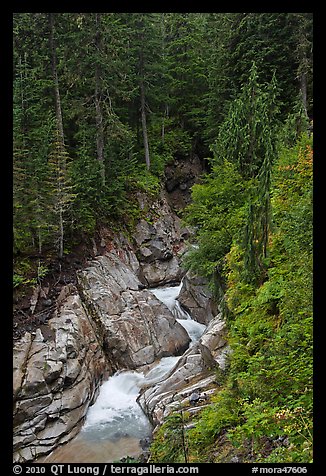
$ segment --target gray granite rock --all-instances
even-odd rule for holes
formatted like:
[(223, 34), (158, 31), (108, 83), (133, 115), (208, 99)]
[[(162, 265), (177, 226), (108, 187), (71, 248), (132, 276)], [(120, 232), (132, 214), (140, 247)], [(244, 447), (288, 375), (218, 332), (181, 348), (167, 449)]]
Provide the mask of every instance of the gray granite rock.
[(29, 461), (54, 449), (63, 439), (67, 440), (75, 435), (74, 429), (80, 426), (89, 406), (98, 390), (106, 365), (101, 343), (98, 338), (95, 325), (86, 314), (79, 296), (75, 289), (75, 294), (66, 297), (56, 315), (47, 323), (55, 339), (45, 340), (40, 329), (33, 335), (26, 333), (20, 340), (15, 342), (13, 355), (14, 359), (14, 462)]
[(141, 289), (141, 283), (124, 262), (117, 263), (117, 258), (110, 254), (94, 259), (89, 267), (80, 272), (78, 278), (79, 288), (89, 312), (102, 330), (107, 356), (116, 369), (134, 369), (142, 365), (151, 363), (157, 358), (165, 356), (181, 354), (188, 347), (189, 337), (185, 330), (176, 320), (170, 311), (146, 289)]
[(182, 281), (182, 287), (178, 299), (180, 303), (190, 314), (194, 320), (206, 325), (212, 320), (215, 314), (215, 310), (212, 301), (212, 294), (208, 287), (205, 279), (197, 276), (191, 272), (187, 272)]

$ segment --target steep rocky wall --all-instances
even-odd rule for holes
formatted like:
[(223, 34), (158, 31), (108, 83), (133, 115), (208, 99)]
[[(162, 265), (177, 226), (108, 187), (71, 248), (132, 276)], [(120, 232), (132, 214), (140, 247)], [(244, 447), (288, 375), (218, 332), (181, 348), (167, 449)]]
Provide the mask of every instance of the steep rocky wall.
[[(169, 414), (175, 410), (186, 409), (191, 413), (195, 413), (200, 410), (201, 406), (209, 404), (209, 396), (215, 392), (219, 385), (215, 370), (219, 368), (222, 372), (226, 370), (229, 356), (231, 350), (227, 341), (227, 329), (225, 319), (220, 309), (224, 296), (222, 286), (219, 290), (220, 302), (215, 301), (205, 279), (197, 276), (192, 272), (188, 271), (183, 278), (181, 290), (177, 299), (180, 303), (190, 314), (193, 319), (207, 326), (198, 343), (189, 348), (178, 362), (162, 380), (153, 386), (142, 391), (138, 401), (155, 426), (154, 433)], [(195, 403), (191, 401), (192, 395), (196, 395)]]
[(156, 199), (149, 202), (147, 196), (139, 193), (137, 198), (144, 217), (139, 220), (134, 229), (131, 237), (127, 238), (122, 232), (114, 234), (105, 228), (101, 230), (93, 251), (95, 255), (116, 254), (134, 273), (145, 287), (153, 287), (170, 283), (180, 282), (185, 273), (181, 265), (181, 258), (186, 249), (186, 241), (190, 236), (191, 232), (188, 228), (183, 226), (180, 218), (175, 212), (169, 202), (169, 193), (162, 189), (160, 193)]
[(197, 155), (194, 154), (189, 157), (181, 157), (177, 158), (171, 163), (166, 166), (165, 173), (165, 188), (168, 193), (167, 198), (170, 205), (177, 210), (181, 210), (191, 202), (191, 188), (198, 180), (204, 171), (204, 167), (203, 163)]
[(201, 399), (208, 403), (208, 395), (215, 392), (218, 384), (217, 378), (215, 373), (216, 367), (225, 370), (228, 356), (230, 349), (227, 343), (226, 336), (226, 327), (225, 323), (220, 314), (213, 318), (202, 336), (198, 342), (186, 351), (178, 362), (164, 378), (153, 386), (143, 390), (140, 395), (138, 400), (143, 409), (153, 423), (155, 428), (159, 427), (170, 413), (181, 408), (182, 404), (184, 409), (186, 404), (193, 406), (190, 402), (191, 396), (196, 394), (201, 407)]
[[(222, 286), (219, 290), (220, 303), (215, 301), (205, 279), (197, 276), (189, 270), (183, 278), (181, 290), (177, 299), (180, 303), (190, 314), (193, 319), (207, 326), (199, 341), (188, 349), (177, 363), (164, 378), (153, 386), (142, 390), (138, 400), (143, 409), (150, 419), (155, 427), (154, 432), (163, 424), (165, 420), (173, 411), (186, 410), (191, 414), (196, 414), (204, 406), (209, 405), (211, 395), (215, 393), (219, 384), (216, 369), (220, 369), (223, 373), (226, 369), (231, 350), (227, 342), (227, 329), (225, 319), (220, 309), (224, 297)], [(194, 421), (191, 425), (196, 425)]]
[[(190, 232), (188, 228), (182, 226), (181, 220), (174, 212), (169, 203), (168, 194), (163, 190), (159, 196), (151, 205), (148, 215), (149, 219), (142, 219), (138, 222), (133, 236), (136, 252), (141, 268), (140, 278), (145, 285), (152, 287), (163, 284), (180, 281), (185, 272), (181, 266), (181, 257), (186, 247), (186, 240), (190, 237)], [(142, 207), (142, 201), (140, 196), (139, 200)]]
[(28, 461), (47, 453), (57, 446), (67, 441), (77, 434), (90, 404), (94, 401), (104, 373), (108, 369), (102, 350), (101, 340), (98, 336), (97, 330), (85, 311), (78, 294), (75, 289), (67, 298), (48, 325), (38, 329), (34, 335), (27, 333), (14, 345), (13, 382), (14, 404), (14, 462)]

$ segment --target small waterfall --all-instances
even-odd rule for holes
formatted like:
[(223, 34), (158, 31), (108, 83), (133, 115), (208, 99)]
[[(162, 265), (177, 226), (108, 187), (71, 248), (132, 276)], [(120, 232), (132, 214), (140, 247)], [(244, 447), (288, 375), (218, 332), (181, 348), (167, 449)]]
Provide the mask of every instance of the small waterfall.
[[(76, 438), (61, 448), (57, 449), (42, 461), (47, 462), (106, 463), (116, 461), (125, 456), (138, 456), (141, 452), (140, 440), (150, 437), (152, 428), (146, 416), (137, 402), (137, 398), (142, 387), (146, 385), (152, 385), (163, 378), (172, 368), (181, 357), (164, 357), (147, 372), (127, 371), (119, 371), (102, 384), (99, 395), (93, 406), (89, 408), (86, 419), (82, 429)], [(188, 313), (182, 308), (177, 300), (182, 284), (181, 285), (149, 289), (153, 294), (168, 307), (180, 324), (186, 329), (192, 342), (197, 341), (205, 330), (205, 326), (191, 319)]]
[(150, 290), (154, 295), (168, 307), (175, 317), (180, 324), (184, 327), (188, 334), (192, 342), (196, 342), (201, 336), (206, 328), (206, 326), (195, 321), (191, 317), (181, 306), (177, 298), (181, 290), (182, 284), (181, 282), (179, 286), (155, 288)]
[(98, 397), (94, 405), (89, 409), (85, 423), (82, 432), (85, 432), (85, 437), (89, 439), (111, 439), (116, 440), (123, 437), (142, 438), (150, 433), (151, 428), (136, 400), (141, 387), (145, 380), (143, 373), (138, 373), (134, 371), (126, 371), (117, 373), (108, 379), (102, 386)]
[(86, 439), (104, 439), (117, 440), (120, 438), (135, 438), (142, 439), (151, 435), (151, 427), (149, 422), (143, 411), (136, 401), (141, 388), (145, 385), (152, 385), (163, 378), (172, 368), (177, 362), (180, 357), (171, 356), (162, 359), (146, 373), (134, 371), (119, 371), (102, 384), (99, 395), (94, 405), (89, 409), (85, 423), (81, 432)]

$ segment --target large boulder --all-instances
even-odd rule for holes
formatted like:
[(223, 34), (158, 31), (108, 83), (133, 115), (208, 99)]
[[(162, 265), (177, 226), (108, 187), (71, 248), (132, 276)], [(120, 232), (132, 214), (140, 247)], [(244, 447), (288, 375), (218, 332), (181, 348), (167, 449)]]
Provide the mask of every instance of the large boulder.
[(86, 314), (76, 288), (74, 293), (66, 297), (56, 314), (46, 325), (36, 331), (35, 335), (27, 333), (15, 343), (13, 352), (14, 364), (14, 379), (13, 383), (14, 403), (14, 462), (30, 461), (53, 450), (56, 446), (74, 437), (80, 429), (89, 406), (96, 398), (105, 370), (108, 370), (96, 328)]
[(198, 401), (206, 399), (207, 395), (215, 392), (218, 384), (215, 369), (220, 368), (223, 372), (226, 368), (228, 356), (230, 352), (230, 348), (227, 343), (226, 337), (226, 324), (220, 313), (210, 322), (205, 331), (197, 343), (188, 349), (172, 369), (157, 382), (153, 385), (143, 389), (140, 394), (138, 401), (141, 406), (151, 420), (154, 426), (159, 426), (170, 413), (181, 408), (187, 398), (191, 406), (195, 394)]
[(219, 315), (212, 319), (200, 339), (200, 342), (204, 345), (209, 348), (214, 358), (218, 358), (221, 352), (227, 345), (227, 332), (226, 323), (222, 316), (221, 312)]
[(183, 277), (182, 286), (178, 299), (180, 303), (190, 314), (194, 320), (206, 325), (211, 321), (216, 313), (216, 309), (213, 303), (212, 294), (207, 285), (205, 278), (196, 275), (190, 271)]
[[(181, 400), (187, 395), (192, 393), (196, 387), (194, 384), (200, 380), (208, 377), (212, 377), (212, 370), (217, 365), (208, 348), (199, 342), (188, 349), (166, 376), (160, 381), (152, 386), (142, 391), (138, 399), (140, 405), (155, 425), (161, 424), (164, 418), (174, 409), (175, 403)], [(211, 383), (212, 379), (208, 378), (207, 383)]]
[(187, 348), (189, 344), (189, 336), (182, 326), (178, 323), (167, 307), (163, 304), (150, 292), (143, 288), (142, 283), (125, 263), (120, 260), (118, 256), (109, 253), (105, 256), (98, 257), (91, 262), (90, 266), (79, 273), (78, 279), (80, 292), (89, 312), (101, 328), (104, 338), (104, 346), (107, 357), (115, 369), (135, 369), (145, 364), (150, 364), (156, 359), (166, 356), (182, 354)]
[(184, 273), (180, 265), (179, 259), (173, 255), (173, 258), (168, 260), (157, 260), (150, 263), (142, 263), (142, 271), (147, 283), (152, 287), (155, 287), (163, 284), (170, 283), (179, 282), (182, 278)]

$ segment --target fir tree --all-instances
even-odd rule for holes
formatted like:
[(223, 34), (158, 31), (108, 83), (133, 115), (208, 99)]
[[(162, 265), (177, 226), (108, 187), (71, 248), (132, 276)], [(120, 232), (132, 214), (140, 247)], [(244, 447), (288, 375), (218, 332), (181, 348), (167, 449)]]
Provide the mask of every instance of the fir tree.
[(55, 241), (55, 245), (58, 251), (59, 258), (63, 258), (66, 229), (68, 222), (68, 213), (75, 195), (72, 192), (73, 188), (67, 171), (67, 163), (68, 155), (65, 149), (62, 145), (61, 138), (61, 132), (55, 128), (54, 136), (48, 160), (48, 166), (50, 175), (48, 181), (50, 193), (50, 197), (53, 213), (53, 219), (51, 226), (54, 232)]

